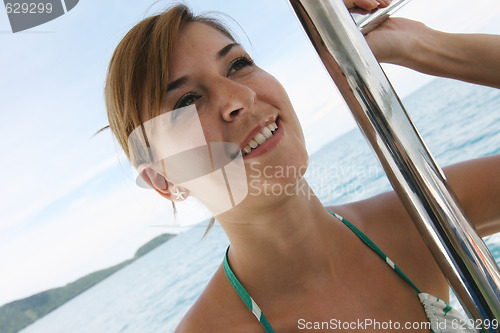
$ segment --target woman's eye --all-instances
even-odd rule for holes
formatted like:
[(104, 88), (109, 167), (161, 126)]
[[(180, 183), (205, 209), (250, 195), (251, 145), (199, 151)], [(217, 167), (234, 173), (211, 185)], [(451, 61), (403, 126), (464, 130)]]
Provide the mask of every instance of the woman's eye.
[(251, 66), (254, 64), (253, 60), (245, 56), (244, 56), (237, 58), (230, 63), (228, 69), (228, 76), (246, 67)]
[(183, 108), (188, 106), (194, 104), (196, 100), (200, 98), (201, 96), (195, 93), (190, 92), (181, 97), (177, 102), (174, 107), (174, 109), (172, 112), (172, 121), (176, 121), (182, 116)]
[(177, 102), (174, 107), (174, 109), (178, 109), (184, 107), (194, 104), (195, 101), (200, 97), (198, 94), (190, 92), (182, 96)]

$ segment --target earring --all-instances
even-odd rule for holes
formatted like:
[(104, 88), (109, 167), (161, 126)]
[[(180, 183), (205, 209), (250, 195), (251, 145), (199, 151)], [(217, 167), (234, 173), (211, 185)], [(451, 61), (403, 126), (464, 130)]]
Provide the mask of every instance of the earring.
[[(176, 187), (174, 192), (171, 193), (174, 195), (175, 195), (175, 200), (177, 200), (181, 201), (185, 199), (184, 196), (185, 194), (186, 196), (186, 192), (181, 191), (180, 188), (181, 187)], [(187, 196), (186, 197), (187, 199)]]

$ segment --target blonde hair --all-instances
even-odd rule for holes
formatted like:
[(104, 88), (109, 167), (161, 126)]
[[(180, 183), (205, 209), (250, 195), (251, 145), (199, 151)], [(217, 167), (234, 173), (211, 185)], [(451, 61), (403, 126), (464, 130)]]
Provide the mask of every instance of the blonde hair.
[[(177, 4), (160, 14), (145, 19), (133, 27), (125, 36), (116, 48), (109, 64), (105, 88), (105, 97), (109, 126), (128, 158), (131, 159), (128, 139), (133, 130), (143, 125), (144, 119), (141, 118), (141, 111), (150, 119), (160, 114), (160, 108), (163, 103), (169, 81), (170, 58), (181, 30), (190, 22), (198, 22), (206, 24), (222, 33), (235, 43), (235, 39), (230, 31), (217, 19), (205, 16), (195, 16), (189, 8), (182, 4)], [(134, 163), (137, 167), (138, 157), (134, 156)], [(213, 224), (213, 219), (209, 227)]]

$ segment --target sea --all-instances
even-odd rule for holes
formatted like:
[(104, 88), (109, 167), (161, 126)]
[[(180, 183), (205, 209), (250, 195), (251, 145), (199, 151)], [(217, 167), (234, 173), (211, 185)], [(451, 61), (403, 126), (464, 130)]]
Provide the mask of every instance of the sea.
[[(172, 332), (183, 316), (198, 297), (221, 262), (229, 241), (218, 224), (202, 239), (206, 223), (202, 223), (180, 234), (24, 329), (22, 333), (125, 333)], [(500, 90), (446, 79), (434, 79), (404, 99), (403, 104), (437, 162), (442, 166), (468, 159), (500, 153)], [(390, 185), (377, 160), (359, 130), (355, 129), (322, 147), (310, 157), (310, 166), (306, 176), (315, 192), (325, 205), (343, 203), (365, 198), (390, 189)], [(486, 238), (485, 242), (498, 263), (500, 259), (500, 234)], [(451, 301), (453, 306), (459, 306), (454, 296)]]

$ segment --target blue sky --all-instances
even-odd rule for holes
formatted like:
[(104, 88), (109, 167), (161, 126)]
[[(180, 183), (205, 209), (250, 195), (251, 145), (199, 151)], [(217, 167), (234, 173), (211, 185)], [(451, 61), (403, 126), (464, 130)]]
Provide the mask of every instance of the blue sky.
[[(171, 204), (150, 191), (135, 186), (136, 175), (113, 140), (109, 131), (92, 137), (96, 131), (107, 124), (103, 95), (103, 90), (107, 65), (113, 51), (121, 38), (135, 23), (167, 6), (170, 1), (96, 0), (82, 0), (76, 7), (65, 15), (38, 27), (15, 34), (11, 32), (5, 10), (0, 7), (0, 92), (1, 102), (0, 142), (2, 186), (0, 190), (0, 264), (2, 268), (0, 304), (69, 282), (91, 271), (109, 266), (132, 256), (138, 247), (160, 233), (176, 230), (165, 226), (173, 224)], [(196, 13), (209, 10), (221, 11), (231, 16), (243, 30), (226, 18), (259, 65), (277, 77), (287, 90), (303, 124), (308, 146), (312, 152), (337, 136), (356, 126), (314, 52), (286, 0), (259, 0), (245, 1), (223, 0), (188, 0)], [(414, 0), (396, 15), (422, 20), (433, 28), (454, 32), (481, 32), (500, 33), (500, 4), (495, 0), (478, 0), (474, 2), (459, 0), (441, 0), (430, 9), (426, 0)], [(390, 66), (383, 66), (402, 97), (428, 81), (428, 77)], [(178, 224), (187, 224), (207, 217), (208, 213), (195, 201), (180, 209)]]

